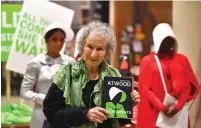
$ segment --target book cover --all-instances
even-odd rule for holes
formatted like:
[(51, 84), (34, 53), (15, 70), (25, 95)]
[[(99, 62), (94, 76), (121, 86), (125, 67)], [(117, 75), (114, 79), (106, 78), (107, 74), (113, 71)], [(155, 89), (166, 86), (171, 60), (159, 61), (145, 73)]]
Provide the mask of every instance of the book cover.
[(105, 77), (104, 80), (104, 84), (103, 99), (103, 103), (104, 107), (109, 113), (108, 118), (118, 118), (131, 119), (132, 117), (133, 102), (130, 95), (132, 91), (132, 78), (118, 77)]

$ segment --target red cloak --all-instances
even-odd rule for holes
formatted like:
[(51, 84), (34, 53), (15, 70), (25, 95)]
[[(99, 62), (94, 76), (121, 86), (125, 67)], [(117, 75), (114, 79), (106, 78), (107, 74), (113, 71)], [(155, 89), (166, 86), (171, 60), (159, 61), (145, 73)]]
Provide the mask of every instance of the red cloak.
[[(162, 83), (157, 65), (154, 56), (155, 52), (152, 52), (141, 60), (140, 66), (139, 87), (139, 92), (141, 96), (141, 101), (138, 106), (137, 124), (137, 128), (157, 128), (155, 125), (158, 115), (160, 111), (165, 111), (166, 107), (163, 103), (164, 98), (165, 94)], [(178, 98), (178, 103), (174, 106), (179, 110), (182, 108), (185, 103), (195, 98), (199, 92), (199, 85), (194, 74), (187, 58), (183, 55), (176, 53), (175, 54), (174, 58), (170, 59), (166, 56), (159, 57), (160, 62), (162, 67), (163, 73), (167, 88), (168, 92), (172, 95)]]
[(146, 56), (141, 60), (140, 65), (139, 85), (138, 87), (141, 101), (138, 106), (137, 119), (137, 128), (157, 128), (155, 125), (158, 115), (160, 111), (164, 111), (166, 109), (166, 105), (163, 104), (165, 94), (160, 75), (156, 61), (153, 55), (157, 54), (158, 57), (161, 64), (162, 69), (166, 85), (167, 91), (178, 99), (178, 103), (174, 105), (179, 111), (185, 103), (195, 98), (199, 92), (199, 85), (194, 74), (189, 62), (187, 58), (183, 55), (173, 52), (169, 53), (172, 55), (164, 54), (160, 54), (158, 53), (161, 47), (163, 40), (168, 37), (171, 37), (174, 41), (175, 46), (174, 49), (177, 50), (178, 46), (177, 42), (176, 37), (170, 25), (164, 23), (160, 23), (154, 28), (153, 32), (154, 52), (153, 52)]

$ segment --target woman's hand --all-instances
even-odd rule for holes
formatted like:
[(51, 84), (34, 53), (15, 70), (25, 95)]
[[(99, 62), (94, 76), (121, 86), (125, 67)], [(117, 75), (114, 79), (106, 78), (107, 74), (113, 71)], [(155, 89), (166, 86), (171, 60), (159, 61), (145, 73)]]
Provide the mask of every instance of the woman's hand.
[(92, 122), (99, 123), (104, 123), (102, 122), (108, 118), (105, 116), (109, 114), (106, 109), (99, 107), (95, 107), (93, 108), (92, 108), (88, 111), (87, 116), (88, 120)]
[(171, 117), (175, 115), (175, 113), (176, 115), (179, 110), (176, 109), (174, 105), (172, 105), (169, 107), (169, 111), (165, 114), (167, 117)]
[(166, 108), (163, 112), (165, 116), (169, 111), (169, 107), (171, 106), (166, 106)]
[(139, 92), (138, 92), (135, 90), (134, 89), (131, 93), (131, 97), (134, 102), (134, 106), (138, 104), (140, 101), (140, 97)]

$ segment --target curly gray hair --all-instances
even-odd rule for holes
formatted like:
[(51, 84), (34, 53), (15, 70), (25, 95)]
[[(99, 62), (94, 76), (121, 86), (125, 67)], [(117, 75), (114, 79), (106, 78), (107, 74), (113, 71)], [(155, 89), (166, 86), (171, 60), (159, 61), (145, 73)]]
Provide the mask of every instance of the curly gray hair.
[(103, 37), (106, 42), (108, 46), (107, 53), (111, 54), (115, 51), (116, 47), (116, 37), (114, 31), (108, 24), (100, 22), (101, 21), (93, 21), (91, 22), (83, 28), (82, 29), (78, 31), (76, 38), (76, 46), (79, 53), (80, 54), (84, 53), (83, 52), (84, 44), (86, 43), (84, 43), (89, 34), (93, 33), (94, 34)]

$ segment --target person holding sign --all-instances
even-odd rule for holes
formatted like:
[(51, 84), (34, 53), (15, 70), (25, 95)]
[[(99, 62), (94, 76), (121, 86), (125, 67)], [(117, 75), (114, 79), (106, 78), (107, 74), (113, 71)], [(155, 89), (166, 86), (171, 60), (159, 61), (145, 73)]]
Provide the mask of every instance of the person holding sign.
[(44, 53), (37, 56), (30, 61), (27, 66), (21, 86), (21, 88), (20, 93), (22, 98), (35, 102), (35, 106), (33, 111), (31, 124), (31, 128), (42, 128), (45, 117), (42, 110), (43, 106), (43, 101), (45, 97), (48, 90), (52, 83), (53, 77), (56, 72), (61, 65), (70, 63), (74, 63), (75, 61), (72, 57), (65, 55), (61, 53), (60, 52), (65, 42), (65, 41), (69, 41), (72, 40), (73, 36), (73, 31), (69, 28), (63, 28), (65, 27), (58, 25), (60, 24), (50, 24), (52, 25), (48, 26), (45, 32), (44, 37), (47, 47), (47, 53)]
[(156, 26), (153, 31), (154, 51), (149, 54), (142, 59), (140, 63), (139, 88), (139, 92), (141, 97), (141, 101), (138, 106), (137, 123), (137, 128), (156, 128), (160, 127), (167, 128), (185, 128), (190, 127), (188, 119), (188, 108), (187, 103), (196, 97), (199, 92), (199, 85), (188, 60), (184, 55), (177, 53), (178, 46), (176, 37), (170, 25), (166, 23), (161, 23)]
[[(91, 22), (78, 32), (78, 34), (76, 38), (76, 42), (79, 49), (79, 54), (82, 55), (77, 62), (72, 65), (64, 65), (59, 69), (54, 77), (53, 82), (50, 88), (44, 101), (44, 107), (43, 111), (49, 122), (53, 128), (72, 128), (118, 128), (120, 127), (118, 119), (107, 119), (108, 111), (102, 107), (102, 96), (104, 80), (105, 76), (114, 76), (119, 77), (121, 76), (118, 70), (109, 65), (105, 60), (106, 56), (110, 55), (115, 50), (116, 46), (116, 38), (112, 29), (105, 23), (98, 21)], [(139, 102), (139, 96), (138, 92), (134, 90), (131, 94), (133, 101), (135, 105)]]

